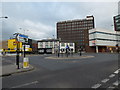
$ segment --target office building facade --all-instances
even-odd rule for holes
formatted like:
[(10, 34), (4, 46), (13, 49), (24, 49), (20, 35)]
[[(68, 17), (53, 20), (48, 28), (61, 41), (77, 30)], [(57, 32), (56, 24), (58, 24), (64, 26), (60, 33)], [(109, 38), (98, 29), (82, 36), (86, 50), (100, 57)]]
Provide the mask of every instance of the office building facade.
[(88, 52), (89, 50), (89, 37), (88, 30), (93, 28), (95, 27), (94, 22), (94, 17), (92, 16), (88, 16), (84, 19), (70, 20), (67, 21), (57, 22), (57, 38), (60, 38), (61, 40), (61, 42), (71, 42), (75, 43), (75, 46), (76, 52), (80, 49), (81, 46), (83, 49), (83, 50)]
[(120, 34), (117, 34), (116, 31), (112, 31), (103, 29), (93, 29), (89, 30), (89, 46), (91, 47), (91, 51), (94, 52), (98, 53), (99, 52), (116, 52), (117, 50), (116, 44), (117, 45), (119, 42), (120, 44), (120, 40), (117, 38), (120, 38)]

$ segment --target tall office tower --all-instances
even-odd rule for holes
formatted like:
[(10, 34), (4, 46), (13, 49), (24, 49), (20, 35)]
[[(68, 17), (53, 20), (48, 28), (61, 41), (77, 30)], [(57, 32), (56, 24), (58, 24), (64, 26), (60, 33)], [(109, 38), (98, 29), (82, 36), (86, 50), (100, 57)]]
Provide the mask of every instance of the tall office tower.
[(118, 3), (118, 14), (120, 14), (120, 0)]
[(71, 42), (75, 43), (75, 46), (77, 52), (80, 48), (81, 47), (82, 47), (84, 51), (90, 51), (89, 44), (89, 37), (88, 30), (91, 29), (95, 28), (94, 21), (94, 17), (92, 16), (86, 16), (86, 18), (84, 19), (70, 20), (59, 22), (57, 22), (57, 36), (58, 40), (60, 37), (62, 43), (63, 42)]

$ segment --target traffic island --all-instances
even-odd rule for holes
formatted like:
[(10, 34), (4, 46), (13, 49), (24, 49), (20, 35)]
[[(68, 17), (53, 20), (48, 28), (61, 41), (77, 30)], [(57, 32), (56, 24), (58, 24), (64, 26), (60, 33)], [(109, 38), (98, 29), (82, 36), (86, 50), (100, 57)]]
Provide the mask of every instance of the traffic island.
[(0, 77), (7, 76), (18, 73), (27, 72), (35, 69), (34, 68), (32, 65), (29, 65), (29, 68), (23, 68), (23, 66), (21, 62), (20, 64), (20, 68), (18, 70), (16, 65), (7, 65), (0, 67), (1, 69), (0, 70), (3, 70), (1, 72), (3, 73), (0, 73)]
[(58, 59), (60, 60), (69, 59), (80, 59), (89, 58), (93, 58), (95, 56), (88, 56), (84, 55), (82, 56), (71, 56), (67, 57), (63, 56), (64, 57), (59, 57), (55, 56), (45, 57), (45, 59), (56, 59), (54, 60)]

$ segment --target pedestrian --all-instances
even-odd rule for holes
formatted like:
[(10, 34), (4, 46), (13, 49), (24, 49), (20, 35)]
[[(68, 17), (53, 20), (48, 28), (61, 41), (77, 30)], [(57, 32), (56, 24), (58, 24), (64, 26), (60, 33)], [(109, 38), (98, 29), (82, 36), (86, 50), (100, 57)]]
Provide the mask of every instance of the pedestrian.
[(4, 57), (6, 53), (5, 50), (5, 49), (3, 49), (2, 54)]
[(69, 46), (67, 44), (66, 46), (66, 56), (68, 57), (69, 50)]

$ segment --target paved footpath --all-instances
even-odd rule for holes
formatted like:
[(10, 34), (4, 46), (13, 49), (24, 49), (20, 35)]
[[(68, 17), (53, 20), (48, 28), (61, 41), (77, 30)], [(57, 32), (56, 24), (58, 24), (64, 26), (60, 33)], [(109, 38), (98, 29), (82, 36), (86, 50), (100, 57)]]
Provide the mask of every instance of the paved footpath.
[(28, 68), (23, 68), (23, 63), (20, 63), (19, 65), (19, 69), (17, 69), (17, 65), (15, 63), (8, 61), (10, 60), (5, 60), (4, 58), (0, 57), (1, 58), (0, 63), (0, 77), (6, 76), (17, 73), (25, 72), (30, 71), (34, 69), (34, 67), (30, 65), (29, 66)]

